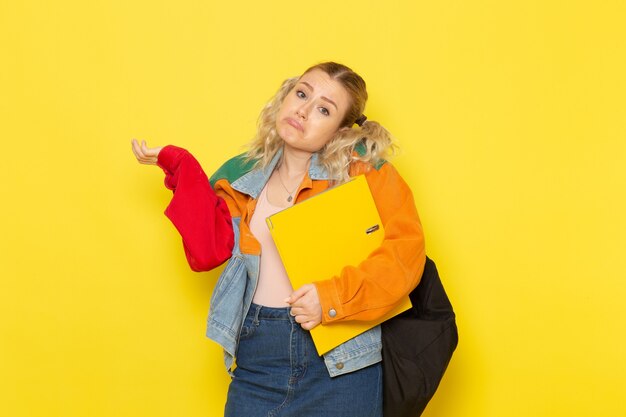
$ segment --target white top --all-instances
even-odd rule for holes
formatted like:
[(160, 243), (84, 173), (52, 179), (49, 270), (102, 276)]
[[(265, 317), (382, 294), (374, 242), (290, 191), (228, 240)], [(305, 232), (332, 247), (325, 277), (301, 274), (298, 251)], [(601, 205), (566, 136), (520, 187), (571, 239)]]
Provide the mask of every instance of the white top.
[(253, 300), (254, 303), (270, 307), (285, 307), (289, 305), (283, 301), (294, 292), (281, 259), (266, 222), (266, 218), (286, 208), (272, 205), (267, 198), (267, 184), (259, 196), (256, 207), (250, 222), (250, 227), (251, 231), (261, 245), (260, 268), (259, 280)]

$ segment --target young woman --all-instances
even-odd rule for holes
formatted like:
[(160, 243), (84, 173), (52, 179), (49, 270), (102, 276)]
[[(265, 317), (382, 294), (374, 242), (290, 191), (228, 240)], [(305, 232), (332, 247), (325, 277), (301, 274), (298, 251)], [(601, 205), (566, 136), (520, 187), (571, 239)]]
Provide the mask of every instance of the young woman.
[[(383, 159), (392, 145), (391, 136), (380, 124), (367, 120), (363, 113), (367, 98), (366, 85), (360, 76), (344, 65), (328, 62), (309, 67), (300, 77), (288, 79), (262, 111), (256, 136), (247, 152), (228, 161), (208, 180), (197, 161), (186, 150), (173, 146), (149, 148), (145, 142), (132, 141), (133, 152), (141, 164), (158, 164), (164, 171), (166, 187), (176, 192), (165, 212), (182, 235), (185, 253), (192, 269), (198, 271), (210, 270), (228, 260), (211, 298), (207, 335), (223, 347), (226, 367), (230, 372), (236, 359), (225, 410), (225, 416), (382, 417), (381, 339), (380, 328), (376, 327), (318, 357), (309, 332), (313, 327), (349, 320), (371, 320), (382, 316), (391, 309), (418, 284), (425, 262), (424, 236), (410, 189), (391, 164)], [(347, 266), (332, 277), (311, 277), (311, 283), (293, 289), (264, 220), (268, 216), (360, 174), (366, 177), (385, 229), (383, 244), (358, 266)], [(322, 261), (324, 253), (309, 253)]]

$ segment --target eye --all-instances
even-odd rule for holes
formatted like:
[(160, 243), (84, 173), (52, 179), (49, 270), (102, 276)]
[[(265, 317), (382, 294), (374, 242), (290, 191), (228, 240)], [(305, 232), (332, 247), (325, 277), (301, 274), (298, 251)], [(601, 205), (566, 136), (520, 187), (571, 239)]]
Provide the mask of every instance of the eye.
[(319, 110), (323, 115), (328, 116), (330, 115), (330, 113), (328, 109), (324, 107), (320, 107)]
[(297, 90), (296, 93), (296, 94), (298, 97), (303, 99), (306, 98), (306, 94), (301, 90)]

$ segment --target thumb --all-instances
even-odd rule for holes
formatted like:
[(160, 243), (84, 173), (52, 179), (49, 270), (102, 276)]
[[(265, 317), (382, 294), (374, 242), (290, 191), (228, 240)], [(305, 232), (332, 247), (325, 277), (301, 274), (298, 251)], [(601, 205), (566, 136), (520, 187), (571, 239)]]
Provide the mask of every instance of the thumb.
[(292, 304), (294, 303), (303, 296), (309, 291), (308, 285), (305, 285), (296, 290), (284, 301), (288, 303), (288, 304)]

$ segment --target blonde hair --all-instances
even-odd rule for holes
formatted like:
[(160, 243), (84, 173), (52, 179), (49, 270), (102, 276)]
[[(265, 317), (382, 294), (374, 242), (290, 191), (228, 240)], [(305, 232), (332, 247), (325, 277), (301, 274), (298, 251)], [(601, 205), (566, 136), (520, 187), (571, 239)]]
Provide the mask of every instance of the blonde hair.
[[(350, 96), (351, 102), (338, 131), (335, 135), (318, 153), (320, 162), (328, 172), (331, 178), (340, 183), (348, 180), (350, 167), (353, 162), (361, 161), (369, 166), (376, 165), (396, 149), (392, 136), (385, 128), (375, 121), (367, 120), (358, 127), (352, 127), (358, 120), (363, 118), (363, 112), (368, 97), (365, 82), (359, 75), (344, 65), (332, 62), (325, 62), (311, 67), (305, 71), (303, 75), (315, 69), (321, 70), (344, 87)], [(263, 168), (267, 166), (284, 143), (276, 131), (276, 117), (283, 101), (297, 83), (300, 77), (293, 77), (284, 81), (276, 94), (264, 107), (259, 116), (257, 133), (251, 142), (245, 158), (250, 161), (255, 161), (255, 166)], [(359, 145), (357, 152), (354, 149)]]

